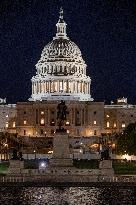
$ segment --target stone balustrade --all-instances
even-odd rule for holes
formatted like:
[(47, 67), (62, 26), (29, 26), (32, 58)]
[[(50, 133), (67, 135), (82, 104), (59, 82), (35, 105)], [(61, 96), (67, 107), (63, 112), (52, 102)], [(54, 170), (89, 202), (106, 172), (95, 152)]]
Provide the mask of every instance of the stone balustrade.
[(13, 183), (22, 182), (57, 182), (81, 182), (85, 183), (92, 182), (111, 182), (118, 183), (122, 182), (127, 183), (132, 183), (136, 182), (136, 176), (116, 176), (107, 178), (99, 176), (93, 176), (79, 175), (75, 175), (71, 176), (71, 175), (72, 174), (68, 173), (66, 178), (65, 175), (60, 175), (58, 176), (53, 174), (53, 172), (50, 176), (46, 174), (34, 175), (32, 178), (30, 175), (14, 176), (0, 176), (0, 182), (15, 182)]

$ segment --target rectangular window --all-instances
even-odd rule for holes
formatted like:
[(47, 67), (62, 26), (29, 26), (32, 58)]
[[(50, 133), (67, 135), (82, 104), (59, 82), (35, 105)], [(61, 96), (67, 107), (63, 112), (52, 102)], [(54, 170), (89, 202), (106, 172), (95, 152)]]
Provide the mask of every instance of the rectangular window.
[(122, 128), (125, 128), (126, 127), (125, 123), (122, 123)]
[(97, 131), (95, 129), (94, 131), (94, 135), (97, 135)]
[(16, 126), (15, 122), (13, 122), (13, 128), (17, 127)]
[(94, 125), (96, 125), (96, 120), (94, 120)]
[(55, 123), (53, 118), (50, 124), (51, 126), (55, 126)]
[(44, 111), (41, 111), (41, 115), (44, 115)]
[(94, 134), (92, 133), (94, 132), (90, 131), (90, 135)]
[(25, 121), (24, 119), (24, 125), (28, 124), (27, 123), (26, 119)]
[(66, 125), (70, 125), (69, 121), (66, 121)]
[(8, 128), (9, 127), (9, 123), (7, 121), (6, 123), (6, 128)]
[(24, 135), (26, 135), (26, 130), (24, 130)]
[(107, 123), (107, 128), (109, 128), (110, 127), (110, 123), (108, 121)]
[(45, 123), (44, 119), (42, 118), (40, 122), (41, 125), (44, 125)]
[(114, 128), (118, 127), (117, 126), (115, 122), (114, 124)]

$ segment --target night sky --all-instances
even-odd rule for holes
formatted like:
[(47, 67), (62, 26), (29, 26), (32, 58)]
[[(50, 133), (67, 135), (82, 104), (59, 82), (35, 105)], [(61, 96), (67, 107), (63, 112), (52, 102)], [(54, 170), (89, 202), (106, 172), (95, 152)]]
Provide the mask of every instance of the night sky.
[(31, 96), (31, 78), (36, 72), (35, 65), (39, 59), (43, 48), (55, 35), (56, 29), (56, 24), (58, 20), (60, 6), (63, 6), (64, 12), (64, 18), (67, 24), (67, 33), (71, 40), (77, 44), (81, 50), (84, 59), (87, 65), (87, 74), (92, 78), (92, 87), (91, 85), (92, 96), (95, 101), (104, 101), (109, 104), (111, 100), (115, 101), (119, 97), (127, 97), (129, 103), (136, 104), (136, 1), (130, 0), (66, 0), (62, 1), (56, 0), (0, 0), (0, 97), (6, 97), (8, 103), (15, 103), (18, 101), (25, 101)]

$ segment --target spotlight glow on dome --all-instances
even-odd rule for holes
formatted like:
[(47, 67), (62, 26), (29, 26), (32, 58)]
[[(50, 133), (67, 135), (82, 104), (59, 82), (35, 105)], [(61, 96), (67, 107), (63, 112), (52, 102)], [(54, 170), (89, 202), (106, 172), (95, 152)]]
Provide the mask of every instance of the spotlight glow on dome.
[(66, 32), (66, 24), (63, 18), (63, 9), (60, 10), (60, 15), (58, 23), (56, 24), (57, 28), (57, 32), (56, 35), (51, 42), (48, 43), (44, 48), (42, 52), (41, 57), (36, 66), (37, 71), (36, 76), (32, 77), (32, 93), (30, 101), (55, 100), (65, 100), (88, 101), (93, 101), (90, 94), (90, 88), (91, 80), (89, 76), (86, 76), (86, 65), (84, 61), (80, 50), (77, 45), (68, 38)]

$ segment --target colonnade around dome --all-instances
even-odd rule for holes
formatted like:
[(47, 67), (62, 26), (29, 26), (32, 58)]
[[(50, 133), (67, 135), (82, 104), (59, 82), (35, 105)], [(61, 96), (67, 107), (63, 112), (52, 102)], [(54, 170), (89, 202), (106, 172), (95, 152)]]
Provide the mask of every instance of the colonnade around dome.
[(78, 81), (58, 80), (52, 81), (54, 80), (50, 80), (48, 81), (42, 81), (38, 82), (40, 81), (34, 82), (32, 84), (32, 94), (45, 93), (67, 93), (65, 94), (70, 93), (80, 93), (89, 94), (90, 92), (90, 83), (85, 83), (87, 82)]

